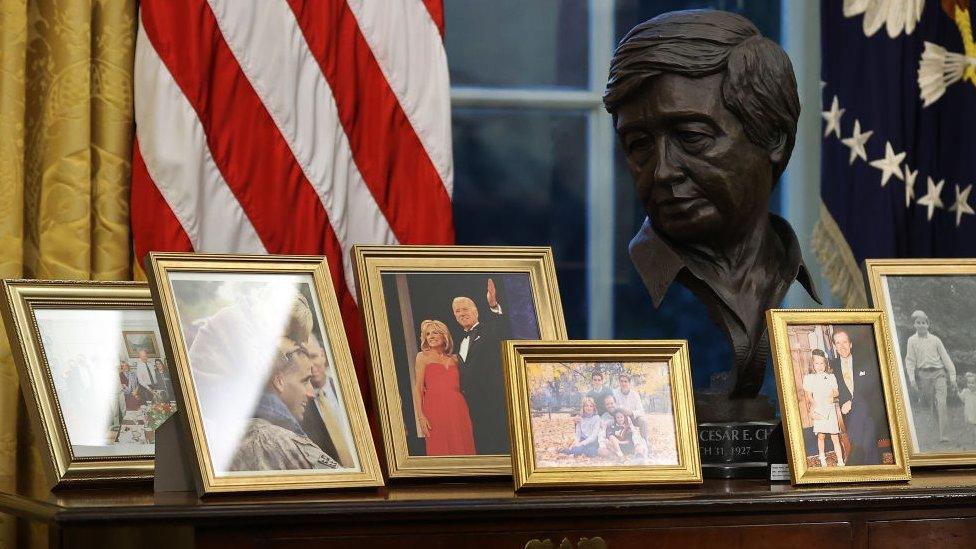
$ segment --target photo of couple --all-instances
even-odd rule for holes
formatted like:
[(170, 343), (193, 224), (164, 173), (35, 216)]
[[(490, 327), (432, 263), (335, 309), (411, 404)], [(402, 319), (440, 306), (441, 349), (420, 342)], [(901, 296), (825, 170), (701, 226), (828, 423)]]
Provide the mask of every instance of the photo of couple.
[(500, 343), (507, 339), (539, 339), (540, 333), (529, 274), (514, 273), (428, 273), (383, 273), (382, 279), (396, 368), (398, 392), (402, 403), (408, 450), (410, 456), (468, 456), (507, 455), (510, 450)]
[(308, 275), (264, 275), (171, 273), (171, 282), (205, 435), (214, 469), (219, 477), (248, 472), (300, 472), (310, 470), (352, 471), (361, 469), (340, 385), (336, 379), (334, 358), (323, 325), (322, 317)]
[(668, 363), (527, 363), (526, 372), (530, 394), (531, 436), (537, 467), (593, 467), (627, 465), (665, 465), (678, 463), (675, 423), (670, 386)]
[(803, 429), (803, 440), (808, 467), (836, 467), (894, 464), (882, 379), (872, 325), (836, 325), (789, 325), (787, 329), (800, 419)]

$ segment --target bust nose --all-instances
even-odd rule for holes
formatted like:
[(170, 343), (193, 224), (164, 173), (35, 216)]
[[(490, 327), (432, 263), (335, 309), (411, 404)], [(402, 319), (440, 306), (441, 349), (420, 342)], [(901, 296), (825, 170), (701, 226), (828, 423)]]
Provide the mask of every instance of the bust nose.
[(679, 163), (677, 161), (673, 147), (665, 136), (660, 136), (656, 140), (654, 153), (651, 158), (652, 165), (650, 170), (653, 183), (657, 185), (671, 185), (683, 179), (684, 175)]

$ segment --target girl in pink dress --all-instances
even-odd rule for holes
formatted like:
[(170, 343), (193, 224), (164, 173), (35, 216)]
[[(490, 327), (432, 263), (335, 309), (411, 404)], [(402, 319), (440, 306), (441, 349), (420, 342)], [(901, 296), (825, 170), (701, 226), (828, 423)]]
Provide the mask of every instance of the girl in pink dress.
[(471, 421), (467, 402), (460, 390), (459, 361), (453, 353), (453, 342), (447, 327), (442, 321), (428, 319), (422, 322), (420, 332), (421, 350), (416, 357), (414, 383), (414, 402), (420, 402), (420, 409), (417, 420), (421, 435), (426, 439), (426, 455), (476, 455)]

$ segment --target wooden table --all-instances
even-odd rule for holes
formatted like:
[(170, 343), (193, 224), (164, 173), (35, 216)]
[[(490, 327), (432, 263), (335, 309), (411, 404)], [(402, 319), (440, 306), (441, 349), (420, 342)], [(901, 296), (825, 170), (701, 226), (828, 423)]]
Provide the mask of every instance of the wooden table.
[(399, 484), (381, 491), (216, 497), (202, 501), (190, 493), (152, 493), (150, 488), (67, 490), (38, 497), (0, 493), (0, 511), (49, 525), (51, 547), (128, 547), (147, 549), (156, 547), (289, 548), (327, 547), (332, 548), (557, 548), (590, 549), (701, 547), (715, 549), (779, 547), (824, 549), (835, 547), (976, 547), (976, 471), (920, 473), (908, 484), (799, 487), (752, 480), (707, 480), (702, 487), (583, 491), (549, 491), (515, 495), (507, 482)]

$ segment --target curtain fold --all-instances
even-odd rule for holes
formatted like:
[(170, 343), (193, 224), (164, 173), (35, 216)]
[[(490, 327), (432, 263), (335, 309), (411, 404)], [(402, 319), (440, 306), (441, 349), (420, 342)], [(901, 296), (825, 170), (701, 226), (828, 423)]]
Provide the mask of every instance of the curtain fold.
[[(0, 0), (0, 277), (121, 280), (131, 278), (128, 198), (132, 134), (132, 71), (136, 25), (136, 0)], [(0, 335), (0, 491), (46, 490), (38, 446), (32, 439), (5, 335)], [(0, 515), (0, 547), (45, 544), (45, 532), (17, 527), (12, 518)]]

